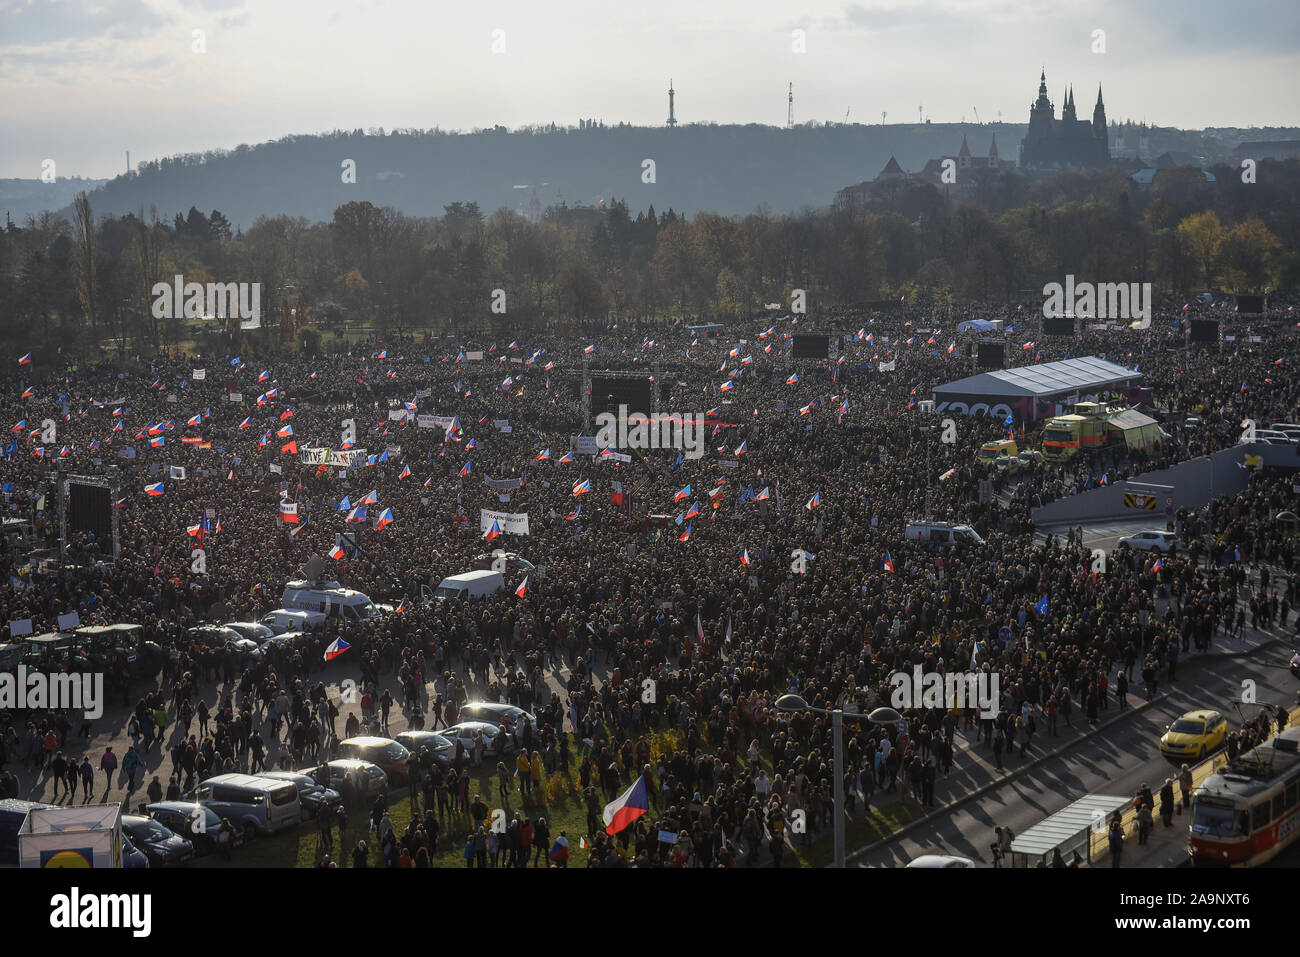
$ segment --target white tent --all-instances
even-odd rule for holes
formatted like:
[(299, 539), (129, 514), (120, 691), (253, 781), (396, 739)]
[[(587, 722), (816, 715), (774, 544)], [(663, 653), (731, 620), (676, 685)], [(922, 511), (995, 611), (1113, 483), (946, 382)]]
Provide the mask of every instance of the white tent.
[(26, 868), (116, 868), (122, 867), (121, 804), (104, 804), (50, 808), (34, 808), (29, 811), (18, 834), (19, 866)]

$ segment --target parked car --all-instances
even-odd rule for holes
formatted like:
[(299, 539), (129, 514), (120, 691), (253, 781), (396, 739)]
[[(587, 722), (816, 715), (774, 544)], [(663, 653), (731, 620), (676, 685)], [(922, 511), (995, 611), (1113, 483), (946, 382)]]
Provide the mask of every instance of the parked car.
[(454, 742), (440, 733), (429, 731), (405, 731), (396, 735), (395, 740), (406, 748), (412, 753), (418, 755), (422, 748), (427, 748), (435, 762), (445, 768), (449, 765), (454, 757)]
[[(483, 721), (464, 721), (438, 732), (454, 743), (459, 741), (467, 753), (472, 754), (474, 746), (473, 732), (477, 730), (483, 738), (485, 754), (492, 755), (497, 753), (496, 740), (499, 734), (499, 724)], [(518, 749), (512, 735), (507, 735), (503, 754), (512, 754)]]
[(122, 867), (131, 869), (146, 868), (150, 866), (148, 858), (146, 854), (133, 846), (127, 832), (123, 830), (121, 836), (121, 853)]
[[(216, 852), (216, 834), (221, 825), (221, 816), (211, 809), (196, 802), (164, 801), (145, 806), (144, 810), (147, 816), (193, 844), (196, 857)], [(236, 828), (233, 836), (232, 847), (242, 843), (242, 837)]]
[(229, 773), (217, 775), (204, 781), (183, 796), (187, 802), (199, 801), (226, 819), (249, 840), (296, 826), (301, 822), (301, 803), (297, 788), (290, 782), (252, 775)]
[(1175, 534), (1167, 531), (1147, 530), (1119, 538), (1116, 545), (1127, 545), (1135, 550), (1168, 552), (1175, 547), (1177, 539)]
[(228, 642), (234, 642), (244, 637), (241, 633), (228, 627), (221, 625), (204, 624), (188, 628), (185, 633), (186, 641), (191, 644), (202, 644), (209, 647), (222, 647)]
[(193, 843), (175, 833), (164, 825), (149, 817), (136, 815), (123, 815), (122, 820), (122, 830), (128, 834), (132, 844), (145, 854), (151, 867), (179, 866), (194, 859), (195, 851)]
[(538, 730), (536, 718), (531, 713), (510, 704), (496, 702), (474, 701), (462, 705), (457, 716), (458, 722), (477, 721), (489, 722), (498, 725), (505, 718), (509, 730), (518, 742), (522, 732), (521, 722), (527, 720), (535, 734)]
[(968, 858), (950, 855), (928, 855), (919, 856), (908, 863), (905, 868), (974, 868), (974, 862)]
[(368, 761), (351, 758), (341, 758), (328, 761), (317, 767), (301, 769), (298, 773), (310, 776), (318, 783), (322, 782), (321, 768), (325, 769), (329, 788), (339, 793), (350, 803), (358, 801), (369, 804), (375, 797), (388, 793), (388, 777), (382, 768)]
[(232, 622), (225, 623), (224, 627), (238, 632), (242, 637), (253, 641), (259, 644), (266, 639), (273, 637), (275, 633), (269, 627), (258, 622)]
[(391, 784), (395, 786), (405, 784), (407, 777), (407, 761), (410, 755), (408, 749), (391, 738), (373, 736), (359, 736), (340, 741), (337, 751), (340, 757), (357, 759), (371, 762), (381, 768), (386, 773)]
[(320, 784), (309, 772), (295, 771), (268, 771), (260, 776), (288, 781), (294, 784), (298, 789), (302, 807), (302, 816), (304, 820), (314, 820), (322, 804), (331, 807), (337, 807), (343, 803), (343, 795), (331, 786)]

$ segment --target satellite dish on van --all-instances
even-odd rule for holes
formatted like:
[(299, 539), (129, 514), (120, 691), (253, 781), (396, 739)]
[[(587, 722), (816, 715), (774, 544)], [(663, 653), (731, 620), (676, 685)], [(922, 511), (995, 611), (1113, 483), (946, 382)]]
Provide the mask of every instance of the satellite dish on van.
[(308, 561), (301, 566), (300, 570), (305, 580), (313, 584), (317, 583), (324, 572), (326, 566), (322, 558), (318, 555), (313, 554), (309, 557)]

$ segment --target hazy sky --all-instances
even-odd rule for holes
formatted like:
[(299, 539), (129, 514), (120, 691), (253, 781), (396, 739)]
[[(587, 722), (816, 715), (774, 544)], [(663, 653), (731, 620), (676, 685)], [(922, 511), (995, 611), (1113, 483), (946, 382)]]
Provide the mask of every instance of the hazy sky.
[[(834, 2), (830, 0), (478, 0), (0, 0), (0, 177), (38, 177), (43, 158), (55, 158), (59, 175), (112, 176), (124, 170), (126, 149), (133, 161), (337, 128), (468, 128), (603, 119), (606, 123), (663, 124), (671, 75), (679, 121), (786, 123), (786, 82), (794, 82), (796, 120), (871, 122), (916, 122), (919, 104), (934, 122), (1026, 120), (1043, 65), (1059, 111), (1063, 84), (1073, 82), (1081, 117), (1089, 116), (1101, 82), (1109, 115), (1178, 127), (1300, 125), (1300, 5), (1293, 0), (954, 0)], [(1097, 29), (1105, 31), (1106, 53), (1090, 52)], [(794, 30), (804, 30), (806, 53), (792, 51)], [(194, 30), (203, 30), (206, 52), (194, 53)], [(496, 30), (504, 33), (504, 52), (492, 52)]]

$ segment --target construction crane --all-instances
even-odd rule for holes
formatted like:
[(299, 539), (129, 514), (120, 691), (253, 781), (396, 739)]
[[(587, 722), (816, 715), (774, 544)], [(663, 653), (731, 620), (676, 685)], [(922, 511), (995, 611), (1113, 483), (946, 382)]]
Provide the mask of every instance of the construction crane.
[(977, 108), (973, 106), (973, 110), (975, 115), (977, 125), (982, 125), (979, 116)]
[(844, 120), (844, 125), (847, 125), (848, 123), (851, 106), (850, 108), (846, 108), (846, 112)]
[(918, 105), (918, 124), (923, 123), (923, 105)]

